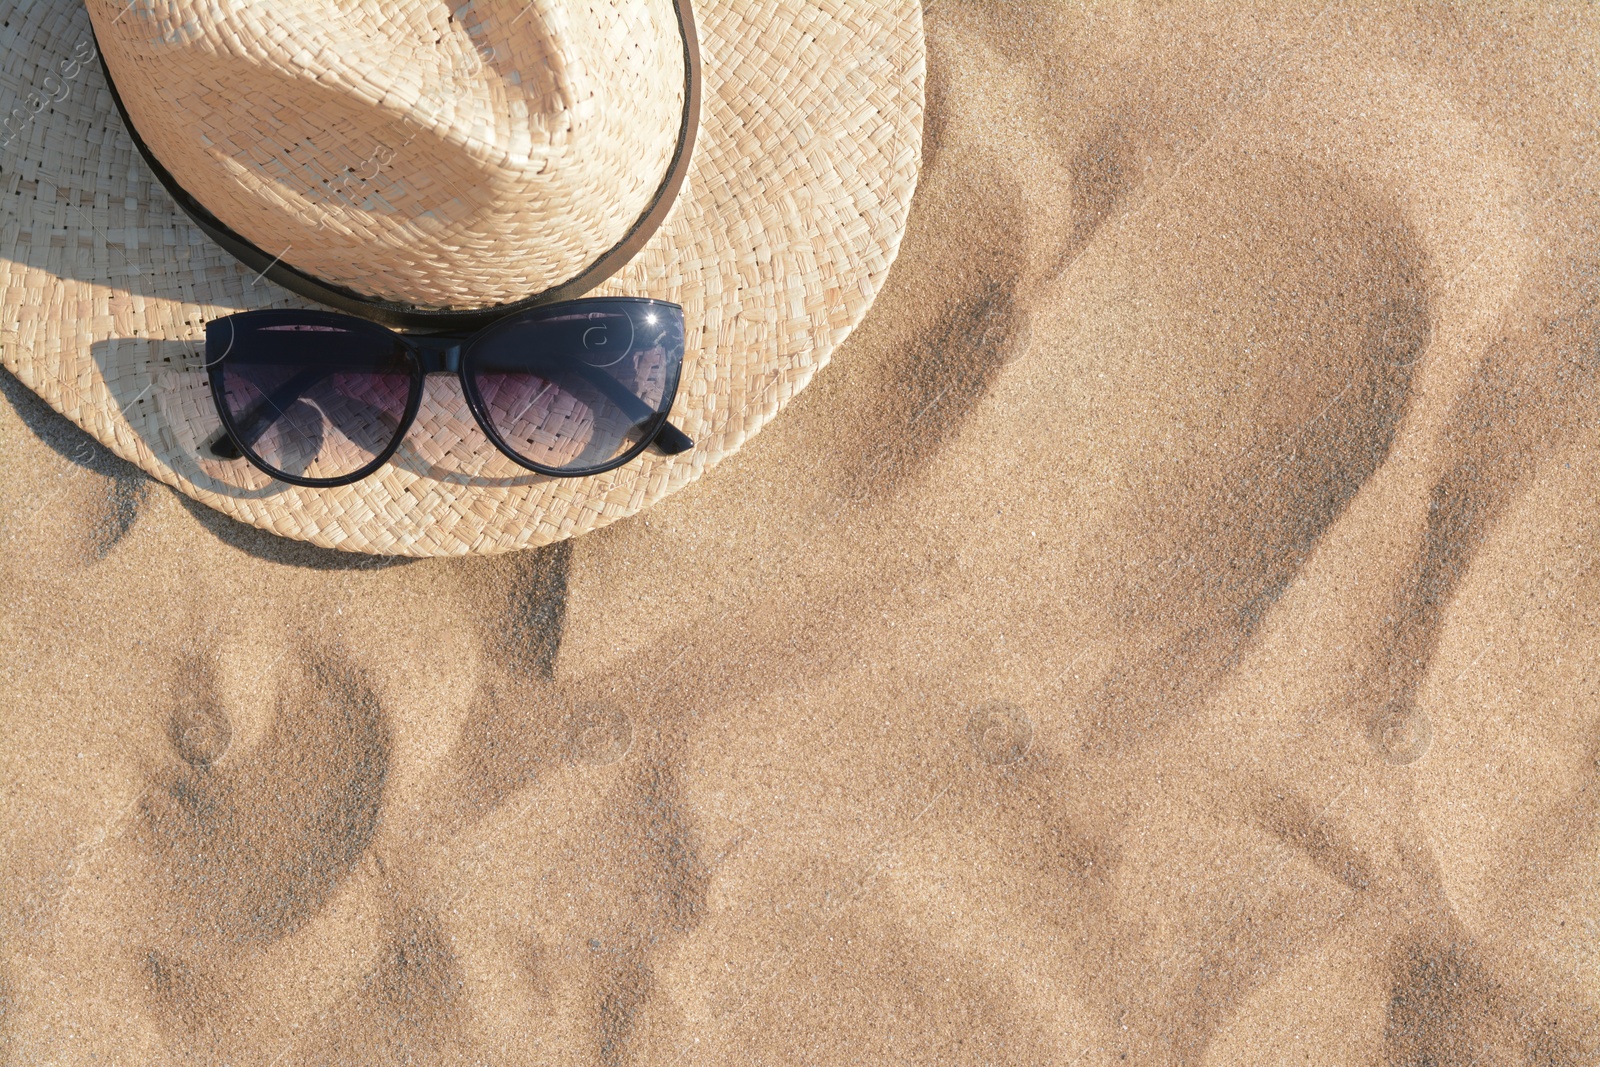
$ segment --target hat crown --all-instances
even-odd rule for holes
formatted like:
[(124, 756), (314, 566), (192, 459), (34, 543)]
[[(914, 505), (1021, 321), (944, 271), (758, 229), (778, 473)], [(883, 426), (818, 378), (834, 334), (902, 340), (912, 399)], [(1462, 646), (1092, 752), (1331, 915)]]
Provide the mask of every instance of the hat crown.
[(467, 0), (99, 0), (89, 3), (97, 39), (136, 133), (187, 194), (236, 234), (302, 273), (373, 299), (424, 308), (484, 308), (524, 300), (571, 281), (626, 239), (655, 204), (680, 143), (686, 102), (685, 45), (673, 0)]

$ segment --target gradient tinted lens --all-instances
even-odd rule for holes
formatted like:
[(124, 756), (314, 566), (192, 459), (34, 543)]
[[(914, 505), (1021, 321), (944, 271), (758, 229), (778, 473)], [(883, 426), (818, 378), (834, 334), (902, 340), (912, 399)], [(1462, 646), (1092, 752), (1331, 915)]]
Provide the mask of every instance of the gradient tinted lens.
[(396, 439), (409, 404), (415, 376), (412, 361), (397, 337), (378, 327), (329, 315), (273, 313), (232, 316), (207, 325), (207, 362), (217, 367), (216, 397), (233, 430), (253, 456), (275, 474), (314, 480), (345, 478), (371, 465)]
[(675, 395), (684, 352), (684, 320), (680, 306), (651, 301), (592, 298), (546, 308), (495, 326), (473, 343), (463, 357), (467, 383), (496, 434), (512, 452), (531, 462), (568, 473), (604, 468), (640, 447), (661, 425)]

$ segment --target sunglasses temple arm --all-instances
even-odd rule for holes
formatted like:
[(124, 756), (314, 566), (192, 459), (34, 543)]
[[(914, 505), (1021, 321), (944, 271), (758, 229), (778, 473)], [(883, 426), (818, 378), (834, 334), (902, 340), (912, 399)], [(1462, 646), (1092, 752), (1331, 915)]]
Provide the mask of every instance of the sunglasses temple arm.
[[(321, 368), (310, 368), (293, 376), (272, 394), (256, 404), (238, 423), (236, 430), (246, 447), (252, 447), (259, 438), (284, 411), (288, 407), (300, 399), (308, 388), (334, 372)], [(241, 454), (223, 427), (202, 446), (213, 456), (228, 459), (239, 459)], [(268, 406), (277, 411), (277, 416), (266, 419), (262, 417)]]
[(693, 440), (686, 434), (669, 421), (663, 423), (653, 440), (652, 445), (666, 455), (676, 455), (691, 450), (694, 446)]
[[(642, 427), (660, 414), (651, 408), (613, 377), (600, 368), (579, 365), (579, 372), (622, 409), (628, 417), (634, 420), (636, 426)], [(652, 440), (652, 445), (666, 455), (676, 455), (691, 450), (694, 446), (693, 439), (669, 421), (664, 421)]]
[(202, 444), (201, 448), (204, 453), (215, 458), (230, 460), (240, 459), (243, 455), (228, 436), (225, 428), (220, 428)]

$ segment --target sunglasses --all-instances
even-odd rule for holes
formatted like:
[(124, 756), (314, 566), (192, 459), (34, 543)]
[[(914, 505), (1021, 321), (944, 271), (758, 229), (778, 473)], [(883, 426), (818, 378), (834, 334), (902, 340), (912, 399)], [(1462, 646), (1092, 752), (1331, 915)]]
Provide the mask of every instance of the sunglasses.
[(501, 452), (525, 468), (558, 478), (594, 475), (626, 464), (652, 446), (668, 456), (690, 450), (694, 442), (667, 419), (679, 385), (685, 342), (683, 309), (677, 304), (644, 298), (601, 297), (551, 304), (503, 318), (471, 334), (400, 334), (366, 319), (315, 310), (262, 310), (226, 316), (206, 324), (206, 366), (222, 429), (201, 447), (218, 459), (245, 459), (276, 479), (299, 486), (329, 487), (353, 484), (382, 466), (400, 445), (418, 412), (428, 373), (456, 373), (468, 406), (485, 435)]

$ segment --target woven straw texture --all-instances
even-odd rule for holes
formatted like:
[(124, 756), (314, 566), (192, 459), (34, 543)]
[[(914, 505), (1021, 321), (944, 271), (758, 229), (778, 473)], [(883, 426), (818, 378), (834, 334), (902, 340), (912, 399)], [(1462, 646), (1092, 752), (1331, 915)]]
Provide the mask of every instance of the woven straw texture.
[(217, 4), (192, 0), (148, 8), (149, 0), (89, 0), (98, 42), (137, 131), (186, 191), (235, 231), (292, 266), (370, 296), (429, 307), (480, 307), (508, 303), (566, 282), (623, 237), (649, 205), (671, 163), (682, 119), (685, 74), (681, 39), (672, 0), (624, 0), (581, 6), (522, 0), (468, 7), (458, 24), (452, 5), (429, 0), (369, 4), (339, 18), (325, 3)]
[[(801, 389), (865, 313), (896, 255), (919, 166), (925, 52), (917, 0), (696, 3), (704, 79), (701, 127), (684, 187), (666, 220), (637, 257), (591, 295), (649, 295), (684, 305), (689, 346), (673, 420), (697, 441), (694, 451), (670, 458), (649, 453), (623, 468), (587, 479), (550, 479), (518, 468), (485, 442), (451, 377), (431, 377), (417, 423), (389, 464), (358, 484), (331, 490), (288, 487), (246, 465), (202, 457), (198, 446), (219, 428), (200, 356), (206, 321), (245, 309), (314, 306), (255, 276), (200, 234), (148, 173), (117, 117), (96, 64), (88, 14), (76, 0), (36, 0), (10, 6), (0, 30), (0, 112), (13, 114), (1, 136), (0, 361), (50, 404), (124, 458), (197, 500), (260, 528), (340, 550), (423, 556), (499, 552), (547, 543), (626, 517), (684, 485), (739, 447)], [(169, 58), (142, 76), (131, 36), (107, 35), (108, 60), (141, 131), (164, 162), (189, 151), (196, 176), (217, 183), (201, 194), (185, 169), (168, 167), (230, 226), (275, 252), (274, 240), (330, 264), (325, 279), (411, 299), (480, 304), (523, 295), (571, 269), (558, 240), (518, 261), (507, 283), (493, 241), (550, 233), (562, 233), (591, 258), (603, 252), (616, 217), (631, 223), (667, 168), (682, 104), (682, 66), (669, 4), (621, 3), (607, 33), (654, 35), (625, 77), (657, 86), (657, 100), (606, 103), (602, 48), (554, 3), (451, 4), (203, 4), (96, 0), (95, 25), (138, 19), (140, 49)], [(271, 153), (250, 155), (239, 130), (229, 148), (163, 99), (220, 100), (206, 84), (276, 41), (282, 62), (254, 66), (249, 91), (280, 148), (320, 127), (286, 112), (281, 101), (312, 98), (338, 134), (305, 142), (306, 171), (271, 170)], [(607, 197), (585, 200), (592, 173), (617, 176), (617, 158), (579, 158), (620, 122), (632, 163)], [(352, 153), (364, 159), (367, 198), (313, 190)], [(397, 44), (438, 50), (439, 84), (398, 74)], [(411, 206), (453, 204), (423, 224), (379, 203), (371, 190), (405, 188)], [(231, 43), (199, 43), (219, 25), (199, 19), (201, 9), (225, 9)], [(547, 72), (494, 69), (510, 54), (545, 56)], [(470, 182), (495, 190), (487, 201), (453, 201)], [(207, 55), (215, 65), (179, 76), (170, 65)], [(602, 104), (581, 114), (578, 86), (588, 86)], [(381, 43), (363, 39), (359, 18), (384, 27)], [(367, 153), (342, 138), (365, 121)], [(336, 222), (363, 236), (359, 261)]]

